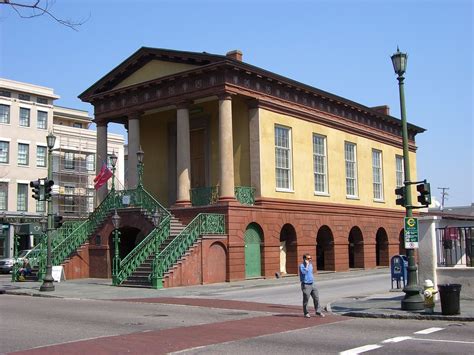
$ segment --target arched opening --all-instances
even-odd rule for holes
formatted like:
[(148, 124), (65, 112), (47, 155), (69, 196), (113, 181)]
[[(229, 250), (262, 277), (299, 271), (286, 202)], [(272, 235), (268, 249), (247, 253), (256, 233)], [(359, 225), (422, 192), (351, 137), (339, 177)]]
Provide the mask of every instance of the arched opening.
[(286, 273), (291, 274), (297, 274), (298, 272), (297, 248), (296, 233), (294, 227), (290, 224), (285, 224), (282, 228), (280, 232), (280, 245), (284, 245), (286, 250), (285, 261), (285, 268)]
[(389, 252), (388, 237), (386, 232), (384, 228), (379, 228), (376, 234), (376, 266), (389, 266)]
[[(119, 229), (120, 233), (119, 254), (120, 258), (123, 260), (140, 242), (144, 237), (144, 235), (138, 228), (131, 227), (126, 226)], [(113, 260), (115, 248), (113, 240), (113, 230), (109, 237), (109, 246), (110, 260)]]
[(224, 245), (220, 243), (213, 243), (208, 251), (207, 260), (207, 265), (208, 275), (206, 282), (211, 283), (225, 282), (227, 273), (227, 265), (226, 250)]
[(248, 226), (244, 235), (245, 253), (245, 278), (262, 277), (262, 248), (261, 248), (263, 237), (263, 232), (259, 225), (255, 223), (248, 224)]
[(357, 227), (353, 227), (350, 232), (348, 240), (349, 242), (348, 250), (349, 256), (349, 268), (364, 268), (364, 247), (363, 238), (361, 230)]
[(399, 255), (406, 255), (406, 252), (404, 238), (404, 230), (403, 228), (400, 232), (399, 237)]
[(333, 235), (331, 229), (327, 226), (322, 226), (318, 231), (316, 241), (317, 245), (316, 248), (316, 253), (317, 261), (316, 259), (317, 266), (317, 270), (335, 271), (335, 261), (334, 244), (334, 240)]

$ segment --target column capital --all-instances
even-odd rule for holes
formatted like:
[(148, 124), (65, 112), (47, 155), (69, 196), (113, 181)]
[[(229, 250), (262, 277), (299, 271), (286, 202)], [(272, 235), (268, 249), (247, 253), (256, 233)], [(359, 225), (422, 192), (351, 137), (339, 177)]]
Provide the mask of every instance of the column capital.
[(248, 109), (255, 109), (259, 108), (260, 104), (260, 100), (256, 99), (248, 99), (247, 102)]
[(136, 112), (127, 113), (126, 117), (130, 120), (131, 119), (140, 119), (140, 118), (143, 114), (145, 112), (139, 111), (134, 111)]
[(219, 100), (232, 100), (232, 96), (233, 96), (231, 93), (227, 92), (221, 92), (223, 93), (218, 93), (217, 96)]
[(107, 127), (108, 123), (107, 120), (103, 119), (100, 119), (96, 118), (92, 121), (94, 121), (97, 127)]
[(177, 102), (175, 105), (177, 109), (189, 109), (189, 108), (193, 103), (193, 101), (189, 100), (182, 100), (184, 101)]

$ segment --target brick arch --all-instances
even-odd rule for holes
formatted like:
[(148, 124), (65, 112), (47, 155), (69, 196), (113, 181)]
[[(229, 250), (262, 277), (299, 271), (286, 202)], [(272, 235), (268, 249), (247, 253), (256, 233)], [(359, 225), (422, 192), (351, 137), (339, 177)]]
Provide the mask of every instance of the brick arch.
[(376, 266), (389, 266), (390, 259), (389, 252), (389, 243), (388, 236), (386, 230), (381, 226), (377, 231), (375, 239), (376, 239), (375, 251), (376, 255)]
[(286, 272), (289, 274), (298, 274), (298, 266), (297, 245), (298, 247), (297, 238), (297, 234), (295, 229), (293, 225), (289, 223), (285, 223), (282, 227), (280, 231), (280, 242), (285, 242), (286, 250)]
[(227, 249), (225, 244), (219, 241), (217, 241), (212, 243), (209, 247), (207, 251), (206, 265), (207, 273), (206, 283), (212, 283), (225, 282), (227, 277)]
[(364, 247), (364, 240), (363, 235), (361, 229), (357, 226), (353, 226), (350, 231), (348, 237), (349, 247), (348, 245), (349, 263), (349, 268), (365, 268)]
[(318, 270), (328, 270), (335, 271), (335, 260), (334, 241), (334, 237), (332, 231), (329, 226), (323, 224), (318, 230), (316, 237), (316, 261)]

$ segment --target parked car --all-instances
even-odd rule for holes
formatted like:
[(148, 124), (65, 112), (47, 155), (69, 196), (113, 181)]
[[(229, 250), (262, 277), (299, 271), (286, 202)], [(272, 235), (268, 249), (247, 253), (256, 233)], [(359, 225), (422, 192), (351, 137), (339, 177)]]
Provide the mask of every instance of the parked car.
[[(25, 250), (21, 250), (16, 260), (19, 266), (23, 265), (23, 260), (28, 259), (31, 266), (34, 267), (38, 264), (38, 258), (40, 251), (39, 249), (29, 249)], [(15, 258), (2, 258), (0, 261), (0, 273), (10, 273), (12, 270), (15, 262)]]

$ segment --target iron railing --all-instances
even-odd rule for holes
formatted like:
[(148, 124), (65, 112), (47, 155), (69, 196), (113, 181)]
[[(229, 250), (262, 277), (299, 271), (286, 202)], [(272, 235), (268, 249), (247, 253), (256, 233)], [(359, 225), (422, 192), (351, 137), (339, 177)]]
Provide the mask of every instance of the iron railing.
[(169, 270), (171, 266), (175, 264), (197, 240), (199, 236), (206, 235), (220, 235), (225, 234), (225, 216), (218, 214), (211, 214), (201, 213), (194, 218), (181, 233), (174, 238), (155, 258), (153, 265), (153, 270), (152, 277), (157, 280), (155, 287), (160, 288), (163, 286), (162, 281), (165, 272)]
[(449, 227), (436, 229), (437, 245), (438, 266), (448, 267), (461, 266), (474, 267), (474, 227)]

